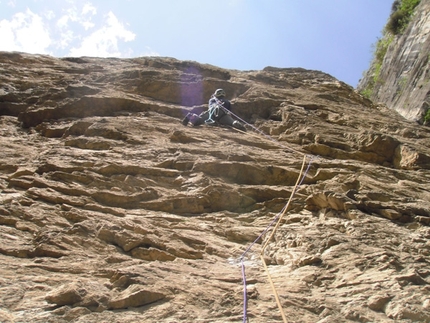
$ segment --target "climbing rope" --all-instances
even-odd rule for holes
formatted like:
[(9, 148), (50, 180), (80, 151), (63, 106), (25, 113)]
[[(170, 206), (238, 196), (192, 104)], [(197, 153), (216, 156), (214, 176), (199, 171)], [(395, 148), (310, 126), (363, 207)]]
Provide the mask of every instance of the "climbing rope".
[(222, 102), (217, 99), (216, 100), (216, 104), (214, 104), (210, 106), (208, 111), (209, 115), (207, 120), (205, 120), (205, 123), (208, 124), (213, 124), (215, 123), (215, 119), (214, 121), (213, 116), (218, 117), (220, 108), (224, 108), (222, 104)]
[(215, 97), (214, 97), (219, 108), (223, 109), (223, 111), (234, 116), (237, 119), (251, 128), (256, 132), (273, 142), (277, 145), (284, 149), (298, 154), (305, 155), (307, 155), (304, 153), (296, 150), (289, 147), (283, 145), (278, 141), (251, 124), (247, 122), (234, 113), (223, 106), (221, 101)]
[(309, 170), (312, 163), (312, 159), (310, 160), (307, 169), (303, 174), (303, 170), (306, 163), (306, 156), (304, 156), (302, 166), (295, 185), (289, 199), (287, 203), (283, 208), (280, 213), (278, 213), (268, 226), (263, 231), (251, 244), (240, 257), (239, 259), (241, 263), (242, 272), (243, 290), (244, 299), (243, 304), (243, 323), (247, 323), (247, 305), (248, 301), (247, 296), (247, 288), (245, 268), (244, 260), (246, 255), (251, 249), (269, 230), (273, 225), (276, 222), (275, 228), (273, 230), (270, 236), (266, 241), (262, 247), (260, 254), (260, 258), (262, 262), (270, 284), (275, 297), (276, 302), (284, 322), (287, 323), (286, 317), (281, 304), (278, 294), (267, 266), (264, 257), (264, 253), (267, 246), (276, 232), (278, 227), (281, 222), (283, 217), (286, 213), (293, 198), (297, 190), (303, 182)]
[(227, 109), (222, 104), (222, 102), (215, 98), (218, 107), (228, 114), (230, 114), (251, 128), (255, 131), (284, 149), (303, 155), (303, 161), (297, 180), (287, 203), (283, 208), (263, 231), (248, 247), (239, 258), (241, 266), (243, 287), (243, 323), (247, 323), (248, 321), (247, 313), (248, 309), (247, 287), (245, 263), (244, 261), (247, 254), (258, 241), (268, 232), (276, 221), (276, 224), (270, 235), (263, 245), (260, 252), (260, 258), (262, 262), (270, 284), (279, 310), (281, 314), (284, 323), (288, 323), (274, 283), (264, 258), (264, 254), (267, 246), (275, 234), (283, 218), (286, 213), (297, 190), (303, 182), (311, 166), (313, 157), (312, 155), (304, 174), (303, 171), (306, 164), (307, 155), (291, 148), (283, 145), (273, 138), (267, 135), (262, 131), (247, 122)]
[[(306, 171), (303, 173), (308, 155), (286, 146), (282, 145), (281, 143), (254, 126), (250, 124), (223, 106), (222, 102), (215, 97), (214, 96), (217, 109), (222, 109), (225, 113), (233, 115), (237, 119), (253, 129), (253, 130), (286, 150), (303, 155), (303, 161), (297, 180), (287, 203), (260, 235), (253, 241), (239, 258), (241, 266), (243, 287), (243, 323), (247, 323), (248, 321), (247, 313), (248, 309), (247, 286), (245, 264), (244, 260), (247, 254), (258, 241), (268, 232), (276, 221), (276, 224), (269, 237), (262, 246), (260, 253), (260, 258), (262, 262), (270, 284), (279, 310), (281, 314), (284, 323), (288, 323), (274, 283), (264, 258), (264, 254), (267, 246), (275, 234), (281, 222), (283, 217), (286, 213), (297, 190), (301, 185), (306, 177), (312, 163), (313, 156), (311, 156)], [(210, 111), (209, 118), (208, 120), (210, 120), (214, 111)], [(216, 110), (217, 115), (219, 110)]]
[[(277, 229), (278, 229), (280, 222), (285, 214), (297, 189), (298, 185), (303, 182), (304, 178), (300, 181), (302, 175), (306, 160), (306, 155), (303, 160), (302, 166), (295, 185), (288, 201), (285, 207), (284, 208), (282, 213), (278, 220), (276, 225), (270, 236), (266, 241), (262, 248), (263, 253), (265, 249), (272, 238)], [(307, 171), (309, 169), (310, 165), (310, 163), (308, 167)]]

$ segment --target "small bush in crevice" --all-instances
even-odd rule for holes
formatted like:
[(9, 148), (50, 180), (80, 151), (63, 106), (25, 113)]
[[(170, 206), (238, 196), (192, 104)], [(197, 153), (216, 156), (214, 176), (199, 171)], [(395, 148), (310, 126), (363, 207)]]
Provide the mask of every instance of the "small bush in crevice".
[(391, 15), (389, 20), (387, 23), (386, 27), (387, 31), (395, 35), (397, 35), (401, 33), (404, 28), (406, 22), (408, 17), (407, 17), (406, 13), (400, 10), (398, 10)]
[(423, 124), (426, 125), (430, 124), (430, 109), (428, 110), (427, 111), (424, 117)]
[(386, 31), (394, 35), (397, 35), (403, 33), (410, 21), (416, 7), (419, 4), (421, 0), (403, 0), (399, 1), (394, 1), (392, 8), (392, 12), (388, 21), (385, 27)]

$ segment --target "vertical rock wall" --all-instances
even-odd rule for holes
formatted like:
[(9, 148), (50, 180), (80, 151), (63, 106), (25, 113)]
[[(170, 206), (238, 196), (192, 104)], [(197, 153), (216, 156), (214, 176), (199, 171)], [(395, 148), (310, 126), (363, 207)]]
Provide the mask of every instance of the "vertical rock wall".
[(373, 61), (371, 67), (358, 85), (358, 90), (362, 91), (371, 87), (372, 89), (370, 98), (375, 101), (384, 103), (390, 108), (395, 110), (407, 119), (422, 123), (425, 115), (430, 106), (430, 0), (422, 0), (420, 4), (416, 8), (414, 16), (406, 29), (402, 34), (396, 36), (389, 46), (384, 58), (378, 77), (375, 78), (376, 69), (375, 64), (377, 62)]

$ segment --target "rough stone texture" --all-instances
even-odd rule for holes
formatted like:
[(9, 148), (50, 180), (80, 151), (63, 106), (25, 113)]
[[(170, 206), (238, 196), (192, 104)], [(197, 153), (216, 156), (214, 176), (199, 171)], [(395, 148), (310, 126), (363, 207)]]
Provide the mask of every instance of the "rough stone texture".
[[(0, 180), (0, 322), (242, 322), (244, 301), (240, 257), (280, 213), (294, 190), (305, 157), (305, 175), (271, 241), (267, 232), (243, 258), (246, 271), (249, 322), (278, 322), (283, 321), (259, 256), (263, 242), (268, 244), (263, 254), (288, 322), (430, 322), (430, 129), (407, 121), (384, 106), (371, 104), (350, 87), (319, 71), (267, 68), (262, 71), (237, 71), (167, 58), (106, 59), (92, 58), (56, 58), (18, 53), (1, 53)], [(186, 112), (203, 110), (211, 92), (222, 86), (233, 100), (234, 112), (250, 123), (247, 133), (219, 127), (183, 127), (180, 121)]]
[[(430, 66), (429, 62), (430, 44), (430, 0), (421, 0), (410, 23), (404, 33), (395, 37), (394, 41), (389, 46), (381, 67), (379, 81), (374, 85), (371, 100), (383, 103), (409, 120), (423, 122), (424, 116), (430, 108)], [(366, 89), (369, 84), (373, 84), (373, 80), (375, 72), (374, 61), (371, 67), (360, 81), (357, 87), (359, 91)]]

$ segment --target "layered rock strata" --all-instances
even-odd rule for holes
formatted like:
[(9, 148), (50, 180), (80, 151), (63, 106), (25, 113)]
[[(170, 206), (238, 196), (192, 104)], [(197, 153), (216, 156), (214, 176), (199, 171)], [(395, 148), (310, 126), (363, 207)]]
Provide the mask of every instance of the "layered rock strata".
[[(242, 259), (246, 270), (246, 315), (250, 322), (281, 322), (282, 318), (259, 256), (263, 243), (268, 243), (263, 255), (288, 322), (430, 322), (429, 276), (430, 248), (430, 133), (428, 128), (411, 123), (384, 106), (372, 104), (347, 85), (320, 71), (268, 68), (261, 71), (238, 71), (168, 58), (105, 59), (95, 58), (57, 58), (19, 53), (0, 53), (0, 138), (1, 142), (0, 181), (0, 322), (242, 322), (244, 315), (243, 280), (240, 257), (277, 217), (293, 193), (293, 198), (272, 239), (268, 241), (273, 225)], [(232, 100), (234, 113), (247, 122), (247, 133), (217, 126), (186, 127), (179, 123), (185, 113), (202, 111), (215, 88), (223, 88)], [(305, 175), (297, 187), (299, 174)]]

